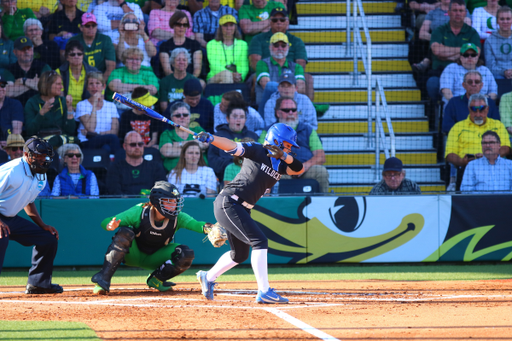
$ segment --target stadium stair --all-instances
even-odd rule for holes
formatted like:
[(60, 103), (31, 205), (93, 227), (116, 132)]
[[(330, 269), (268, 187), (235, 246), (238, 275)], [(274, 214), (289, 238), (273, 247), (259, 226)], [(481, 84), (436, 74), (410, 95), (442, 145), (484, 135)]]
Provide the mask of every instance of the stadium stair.
[[(353, 57), (346, 57), (346, 1), (313, 1), (297, 3), (298, 24), (290, 27), (290, 32), (299, 37), (305, 42), (309, 61), (306, 71), (313, 75), (315, 86), (315, 104), (329, 103), (331, 108), (319, 119), (318, 132), (322, 140), (325, 151), (330, 178), (330, 189), (336, 194), (360, 193), (369, 192), (375, 183), (374, 165), (375, 161), (375, 150), (366, 148), (367, 114), (366, 76), (362, 74), (357, 77), (359, 81), (354, 86), (352, 77), (349, 73), (353, 71)], [(363, 1), (363, 6), (372, 42), (372, 73), (379, 78), (383, 85), (396, 139), (396, 156), (404, 162), (407, 178), (416, 181), (424, 192), (445, 191), (445, 186), (441, 179), (441, 165), (437, 163), (437, 152), (435, 146), (435, 134), (429, 130), (429, 121), (425, 114), (425, 103), (421, 101), (421, 95), (413, 78), (411, 68), (407, 60), (408, 48), (405, 29), (401, 24), (401, 16), (394, 13), (396, 1)], [(381, 164), (385, 162), (385, 154), (381, 153)], [(359, 61), (359, 71), (363, 70), (363, 62)], [(387, 126), (384, 122), (384, 128), (387, 134)], [(362, 32), (363, 43), (365, 38)]]

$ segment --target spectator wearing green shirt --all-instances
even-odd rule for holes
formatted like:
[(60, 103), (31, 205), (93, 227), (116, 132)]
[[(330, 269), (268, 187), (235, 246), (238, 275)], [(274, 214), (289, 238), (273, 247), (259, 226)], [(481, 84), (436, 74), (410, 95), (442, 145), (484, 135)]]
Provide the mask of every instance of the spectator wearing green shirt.
[[(279, 123), (284, 123), (296, 130), (297, 134), (297, 143), (300, 148), (293, 147), (292, 150), (296, 154), (295, 158), (303, 163), (304, 172), (299, 177), (305, 179), (314, 179), (318, 181), (321, 193), (327, 193), (329, 189), (329, 174), (325, 166), (322, 165), (326, 162), (325, 153), (321, 142), (314, 128), (310, 125), (299, 120), (297, 106), (297, 104), (293, 98), (289, 97), (280, 97), (277, 101), (275, 107), (275, 113)], [(264, 143), (267, 131), (262, 131), (259, 140), (260, 143)], [(291, 179), (292, 177), (288, 175), (282, 175), (280, 179)]]
[[(194, 76), (186, 71), (191, 60), (191, 54), (184, 48), (177, 48), (172, 51), (170, 58), (170, 64), (173, 68), (174, 72), (165, 77), (160, 80), (160, 88), (159, 97), (161, 112), (165, 111), (170, 103), (184, 98), (183, 91), (185, 82), (189, 79), (195, 78)], [(200, 79), (201, 85), (205, 88), (205, 82)]]
[(106, 95), (106, 99), (111, 99), (114, 92), (122, 94), (126, 96), (131, 96), (131, 92), (137, 87), (144, 87), (154, 96), (158, 94), (159, 84), (158, 79), (153, 72), (151, 67), (142, 67), (143, 53), (138, 47), (132, 47), (124, 50), (122, 57), (122, 61), (125, 66), (113, 71), (108, 81), (108, 91)]
[[(280, 8), (276, 8), (271, 11), (270, 22), (270, 30), (267, 32), (259, 34), (252, 39), (249, 49), (249, 59), (251, 68), (255, 71), (258, 61), (270, 57), (270, 51), (269, 46), (272, 36), (277, 33), (281, 33), (285, 34), (289, 42), (289, 49), (287, 59), (292, 62), (299, 64), (305, 71), (308, 60), (304, 42), (299, 38), (294, 36), (288, 32), (289, 24), (288, 12)], [(313, 103), (314, 99), (314, 85), (312, 75), (308, 73), (304, 73), (305, 81), (306, 83), (305, 92), (301, 92), (309, 97)]]
[(30, 8), (20, 9), (17, 8), (17, 0), (2, 0), (1, 2), (3, 9), (2, 11), (3, 15), (2, 19), (3, 25), (3, 29), (6, 35), (10, 40), (14, 40), (19, 37), (24, 36), (23, 25), (25, 21), (29, 18), (37, 19), (34, 13)]
[(103, 78), (108, 80), (116, 65), (116, 58), (115, 49), (113, 44), (111, 38), (98, 32), (98, 27), (95, 15), (91, 13), (84, 13), (81, 18), (82, 22), (80, 27), (81, 33), (70, 38), (69, 41), (78, 40), (84, 47), (84, 61), (90, 66), (94, 67), (103, 72)]
[(275, 1), (259, 0), (253, 0), (253, 3), (249, 5), (243, 5), (240, 9), (239, 13), (240, 25), (245, 36), (245, 41), (249, 44), (255, 35), (264, 32), (268, 32), (270, 29), (270, 14), (274, 8), (280, 8), (285, 9), (283, 3)]
[(478, 47), (480, 52), (481, 47), (479, 34), (476, 30), (464, 23), (466, 15), (466, 6), (464, 0), (452, 0), (449, 6), (448, 14), (450, 18), (449, 22), (439, 27), (432, 33), (430, 45), (433, 55), (433, 62), (432, 69), (429, 73), (429, 78), (427, 82), (427, 92), (432, 100), (436, 100), (440, 98), (439, 87), (440, 89), (440, 76), (445, 67), (449, 64), (458, 61), (460, 57), (460, 50), (461, 46), (467, 43), (473, 43)]
[(272, 94), (278, 90), (278, 83), (279, 79), (283, 73), (292, 73), (295, 75), (297, 92), (305, 94), (305, 84), (304, 71), (301, 65), (287, 59), (288, 52), (290, 48), (288, 38), (284, 33), (278, 32), (271, 37), (269, 47), (270, 53), (270, 57), (259, 60), (256, 66), (256, 84), (255, 88), (256, 94), (256, 103), (258, 103), (259, 111), (263, 118), (265, 105)]

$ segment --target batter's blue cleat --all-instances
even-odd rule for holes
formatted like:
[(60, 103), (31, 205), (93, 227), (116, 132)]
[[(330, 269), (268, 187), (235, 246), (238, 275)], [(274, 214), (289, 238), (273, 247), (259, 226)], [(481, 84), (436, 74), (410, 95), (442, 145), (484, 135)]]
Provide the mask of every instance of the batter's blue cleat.
[(203, 271), (199, 271), (198, 273), (197, 271), (197, 278), (200, 284), (201, 284), (202, 294), (209, 300), (213, 300), (214, 298), (214, 287), (218, 284), (214, 282), (209, 282), (207, 279), (207, 272)]
[(273, 288), (269, 288), (269, 290), (265, 293), (264, 293), (260, 290), (259, 289), (256, 299), (257, 304), (258, 303), (273, 304), (282, 304), (287, 303), (290, 301), (288, 299), (281, 296), (275, 292)]

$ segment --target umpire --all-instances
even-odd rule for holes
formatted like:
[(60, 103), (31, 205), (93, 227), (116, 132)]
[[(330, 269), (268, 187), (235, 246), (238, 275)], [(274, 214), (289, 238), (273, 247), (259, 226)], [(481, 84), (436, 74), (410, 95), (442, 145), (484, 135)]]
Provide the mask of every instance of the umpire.
[[(14, 240), (24, 246), (34, 246), (32, 254), (32, 266), (29, 271), (26, 294), (38, 294), (63, 293), (63, 287), (51, 283), (53, 268), (53, 262), (56, 255), (59, 237), (57, 230), (53, 227), (44, 223), (41, 218), (34, 203), (35, 199), (45, 187), (47, 182), (46, 174), (53, 160), (54, 152), (50, 144), (42, 139), (35, 137), (30, 139), (25, 143), (23, 157), (10, 161), (0, 167), (0, 274), (2, 269), (4, 259), (9, 240)], [(16, 215), (23, 209), (33, 222), (27, 220)]]

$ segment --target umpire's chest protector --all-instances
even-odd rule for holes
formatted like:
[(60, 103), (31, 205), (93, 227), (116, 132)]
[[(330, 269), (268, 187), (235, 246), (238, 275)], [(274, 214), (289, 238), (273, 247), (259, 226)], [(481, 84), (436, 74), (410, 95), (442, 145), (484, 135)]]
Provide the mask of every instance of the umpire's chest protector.
[(170, 242), (175, 234), (177, 219), (164, 219), (161, 226), (156, 225), (151, 214), (151, 207), (148, 206), (143, 209), (141, 216), (141, 220), (139, 228), (134, 230), (136, 236), (136, 240), (139, 250), (147, 254), (152, 254)]

